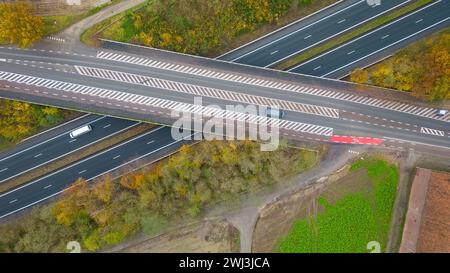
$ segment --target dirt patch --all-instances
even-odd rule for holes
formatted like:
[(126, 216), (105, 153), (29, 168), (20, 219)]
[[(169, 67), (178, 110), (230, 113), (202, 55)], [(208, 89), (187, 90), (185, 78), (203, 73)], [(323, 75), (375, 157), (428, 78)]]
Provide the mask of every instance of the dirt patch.
[(294, 220), (311, 216), (315, 216), (320, 211), (318, 203), (318, 197), (322, 196), (331, 202), (346, 194), (354, 192), (358, 192), (364, 189), (370, 189), (370, 180), (365, 170), (362, 169), (349, 174), (350, 165), (347, 165), (342, 168), (328, 177), (324, 177), (320, 179), (314, 184), (310, 186), (279, 197), (278, 199), (261, 209), (255, 228), (252, 245), (252, 252), (273, 252), (277, 245), (280, 238), (288, 234), (292, 227)]
[(416, 252), (441, 252), (450, 253), (450, 173), (438, 172), (433, 171), (431, 174), (421, 221), (420, 231), (418, 239)]
[(136, 244), (113, 251), (115, 252), (138, 253), (156, 253), (154, 252), (169, 253), (179, 252), (186, 253), (232, 253), (239, 252), (239, 232), (230, 223), (222, 219), (217, 220), (206, 220), (199, 223), (190, 224), (174, 230), (146, 240)]

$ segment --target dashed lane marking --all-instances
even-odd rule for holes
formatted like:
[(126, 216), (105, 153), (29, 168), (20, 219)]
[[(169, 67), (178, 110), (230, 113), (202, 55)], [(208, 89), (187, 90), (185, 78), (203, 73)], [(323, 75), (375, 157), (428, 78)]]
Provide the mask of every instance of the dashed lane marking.
[(245, 76), (228, 72), (221, 72), (193, 66), (176, 64), (167, 62), (154, 60), (147, 57), (140, 57), (133, 55), (115, 53), (101, 50), (97, 52), (97, 58), (127, 63), (167, 70), (206, 77), (230, 81), (270, 88), (313, 95), (351, 102), (410, 114), (423, 117), (450, 122), (450, 114), (443, 116), (436, 116), (436, 109), (418, 106), (396, 101), (392, 101), (350, 94), (341, 92), (315, 88), (287, 82), (262, 79), (255, 76)]
[[(245, 123), (277, 127), (282, 129), (318, 135), (331, 136), (333, 133), (333, 128), (287, 120), (283, 120), (233, 111), (219, 109), (212, 107), (184, 103), (135, 94), (93, 87), (31, 76), (7, 72), (0, 72), (0, 80), (4, 80), (23, 84), (32, 85), (69, 92), (109, 99), (136, 104), (144, 105), (152, 107), (162, 108), (169, 111), (175, 111), (179, 113), (188, 113), (199, 114), (205, 117), (218, 117), (223, 119)], [(76, 97), (72, 96), (73, 99), (79, 99)], [(83, 97), (79, 100), (86, 100)], [(49, 92), (42, 91), (44, 94)], [(125, 105), (123, 107), (130, 107)]]
[(249, 104), (267, 106), (277, 106), (282, 109), (298, 112), (334, 118), (339, 118), (339, 110), (332, 108), (320, 106), (287, 101), (265, 97), (230, 91), (183, 83), (134, 74), (104, 69), (80, 66), (75, 66), (76, 71), (81, 75), (124, 82), (134, 84), (142, 85), (154, 88), (163, 89), (179, 92), (187, 93), (195, 95), (222, 99)]

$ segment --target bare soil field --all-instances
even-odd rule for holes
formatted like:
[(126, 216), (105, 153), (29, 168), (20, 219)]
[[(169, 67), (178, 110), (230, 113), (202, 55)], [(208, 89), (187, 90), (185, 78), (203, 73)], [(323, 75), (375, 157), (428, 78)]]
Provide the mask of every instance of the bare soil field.
[(112, 250), (115, 252), (136, 253), (171, 253), (175, 252), (190, 253), (230, 253), (239, 252), (239, 232), (229, 223), (225, 220), (219, 219), (217, 220), (207, 220), (197, 223), (187, 225), (141, 242), (130, 246), (126, 246), (121, 249)]
[(417, 244), (417, 248), (416, 252), (450, 252), (450, 173), (433, 171), (428, 186), (425, 204), (423, 211), (419, 236)]
[(365, 189), (369, 189), (371, 183), (367, 173), (362, 169), (349, 174), (349, 169), (350, 165), (347, 165), (335, 173), (327, 177), (322, 178), (314, 184), (306, 188), (281, 196), (274, 202), (268, 205), (261, 210), (256, 225), (253, 237), (252, 252), (273, 252), (279, 242), (279, 239), (288, 234), (292, 227), (294, 220), (299, 218), (314, 217), (320, 210), (318, 203), (318, 197), (323, 196), (331, 203), (343, 196), (349, 193), (358, 192)]

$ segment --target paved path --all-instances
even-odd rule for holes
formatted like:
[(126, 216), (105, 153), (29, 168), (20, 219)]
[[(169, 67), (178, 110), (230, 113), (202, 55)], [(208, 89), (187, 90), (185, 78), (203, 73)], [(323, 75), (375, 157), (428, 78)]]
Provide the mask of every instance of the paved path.
[[(98, 23), (102, 22), (108, 18), (116, 15), (122, 12), (140, 4), (147, 0), (122, 0), (122, 1), (113, 5), (107, 7), (103, 9), (97, 13), (82, 20), (72, 25), (61, 32), (57, 34), (51, 36), (53, 40), (49, 39), (45, 39), (35, 45), (39, 48), (43, 47), (48, 49), (50, 45), (50, 47), (58, 47), (58, 50), (72, 51), (76, 48), (82, 48), (86, 47), (79, 39), (81, 35), (84, 31)], [(65, 42), (55, 43), (54, 38), (61, 39)]]
[[(297, 190), (315, 182), (320, 178), (328, 175), (344, 166), (355, 154), (347, 152), (350, 148), (357, 151), (356, 147), (344, 146), (331, 146), (329, 151), (322, 162), (315, 168), (307, 172), (300, 174), (297, 179), (292, 181), (292, 183), (283, 183), (270, 190), (262, 192), (250, 197), (246, 196), (242, 197), (242, 200), (236, 201), (236, 208), (231, 204), (220, 205), (210, 211), (208, 216), (213, 216), (220, 215), (224, 217), (234, 225), (240, 232), (241, 253), (250, 253), (252, 249), (252, 242), (254, 229), (260, 212), (264, 207), (272, 202), (281, 195)], [(360, 149), (366, 149), (364, 146)], [(361, 152), (363, 150), (357, 150)]]

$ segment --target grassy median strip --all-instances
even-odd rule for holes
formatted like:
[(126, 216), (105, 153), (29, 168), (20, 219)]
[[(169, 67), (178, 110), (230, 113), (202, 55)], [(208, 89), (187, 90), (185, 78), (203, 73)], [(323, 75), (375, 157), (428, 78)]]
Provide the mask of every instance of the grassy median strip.
[(353, 39), (365, 33), (375, 29), (400, 17), (432, 2), (432, 0), (417, 0), (412, 3), (395, 10), (373, 20), (351, 31), (330, 40), (322, 44), (304, 52), (294, 56), (274, 66), (275, 69), (281, 70), (285, 70), (301, 63), (309, 59), (327, 51)]
[(30, 181), (49, 173), (89, 156), (99, 152), (140, 134), (156, 126), (151, 124), (143, 123), (117, 134), (97, 143), (91, 145), (85, 148), (63, 157), (44, 166), (39, 167), (24, 174), (4, 182), (0, 183), (0, 193), (2, 193), (22, 185)]

